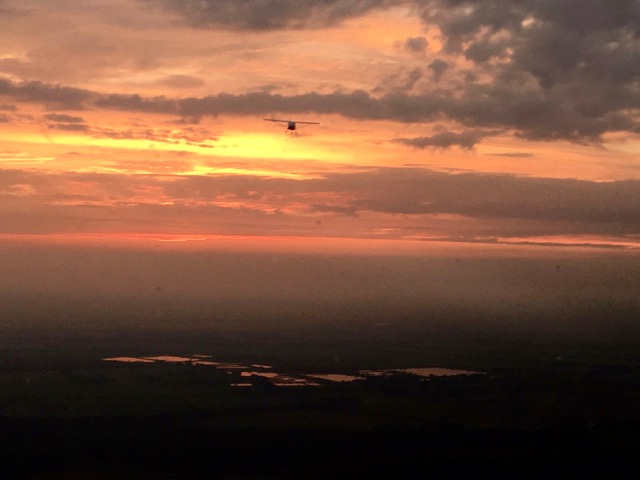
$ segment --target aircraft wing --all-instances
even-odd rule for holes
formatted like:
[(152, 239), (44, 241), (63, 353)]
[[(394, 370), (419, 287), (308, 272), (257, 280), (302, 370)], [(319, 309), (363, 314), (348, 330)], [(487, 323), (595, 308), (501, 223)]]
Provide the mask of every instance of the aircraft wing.
[(319, 125), (322, 123), (318, 122), (300, 121), (293, 120), (289, 120), (270, 118), (266, 118), (263, 120), (267, 121), (276, 122), (288, 123), (303, 124), (312, 124)]

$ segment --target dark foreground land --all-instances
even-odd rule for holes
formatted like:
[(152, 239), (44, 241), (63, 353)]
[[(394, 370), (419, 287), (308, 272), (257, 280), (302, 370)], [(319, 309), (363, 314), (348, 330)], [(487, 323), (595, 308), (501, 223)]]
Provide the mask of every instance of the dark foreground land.
[[(586, 478), (617, 477), (640, 466), (637, 441), (640, 436), (640, 344), (632, 338), (586, 338), (578, 341), (556, 336), (505, 338), (467, 334), (394, 335), (393, 328), (370, 336), (362, 330), (289, 332), (278, 328), (270, 330), (195, 332), (158, 330), (80, 333), (40, 331), (11, 332), (3, 338), (0, 367), (0, 477), (4, 479), (221, 478), (229, 479), (312, 478), (454, 478), (458, 476), (532, 478), (563, 475)], [(365, 377), (353, 382), (318, 381), (319, 386), (278, 387), (265, 378), (240, 376), (242, 371), (188, 363), (124, 363), (103, 361), (106, 356), (201, 355), (218, 362), (266, 365), (292, 376), (312, 373), (357, 375), (364, 369), (438, 367), (474, 370), (479, 374), (427, 378), (404, 374)], [(232, 383), (251, 381), (251, 387), (232, 387)]]

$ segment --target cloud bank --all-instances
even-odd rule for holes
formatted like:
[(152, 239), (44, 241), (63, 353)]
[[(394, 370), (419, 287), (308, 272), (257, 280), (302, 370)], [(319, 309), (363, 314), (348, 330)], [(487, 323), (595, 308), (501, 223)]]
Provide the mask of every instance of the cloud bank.
[(453, 174), (415, 168), (383, 168), (351, 173), (328, 173), (319, 178), (296, 180), (239, 175), (203, 176), (93, 174), (69, 173), (49, 174), (16, 170), (0, 172), (0, 216), (3, 233), (33, 233), (39, 228), (66, 231), (71, 229), (108, 231), (112, 228), (126, 226), (127, 230), (150, 232), (159, 227), (184, 233), (207, 233), (220, 232), (249, 234), (284, 231), (299, 234), (336, 234), (331, 225), (346, 225), (368, 237), (387, 229), (391, 236), (433, 236), (482, 240), (499, 238), (550, 235), (615, 235), (636, 238), (640, 235), (640, 181), (599, 182), (470, 173)]
[[(273, 93), (280, 86), (276, 83), (268, 90), (229, 93), (222, 91), (195, 97), (178, 95), (183, 88), (203, 88), (206, 82), (195, 75), (173, 73), (154, 80), (153, 87), (168, 89), (160, 95), (97, 91), (27, 78), (25, 71), (14, 66), (41, 59), (42, 49), (28, 53), (26, 58), (7, 58), (0, 61), (0, 94), (5, 102), (34, 102), (63, 113), (99, 108), (196, 118), (203, 116), (229, 115), (263, 115), (278, 111), (287, 114), (337, 114), (352, 119), (383, 120), (428, 124), (437, 120), (453, 122), (455, 131), (497, 131), (532, 141), (566, 140), (583, 143), (600, 143), (608, 134), (617, 133), (637, 138), (640, 130), (640, 6), (636, 0), (521, 0), (517, 2), (500, 0), (265, 0), (140, 0), (132, 4), (142, 6), (149, 12), (162, 13), (197, 31), (298, 32), (333, 27), (347, 20), (395, 8), (419, 20), (429, 35), (405, 35), (396, 49), (399, 81), (380, 86), (378, 77), (367, 88), (311, 88), (307, 93)], [(135, 57), (117, 60), (120, 69), (133, 62), (136, 71), (148, 72), (165, 67), (162, 51), (154, 51), (150, 46), (141, 46)], [(426, 134), (422, 140), (407, 141), (414, 144), (443, 142)], [(35, 15), (31, 9), (23, 9), (21, 16)], [(76, 48), (65, 55), (86, 53)]]

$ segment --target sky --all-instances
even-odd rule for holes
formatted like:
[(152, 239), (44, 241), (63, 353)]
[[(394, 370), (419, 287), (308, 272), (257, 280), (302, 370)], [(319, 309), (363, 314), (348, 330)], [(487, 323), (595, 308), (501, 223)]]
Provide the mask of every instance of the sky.
[[(448, 241), (491, 244), (596, 245), (632, 249), (640, 247), (640, 1), (634, 0), (113, 0), (0, 0), (0, 237), (127, 237), (200, 239), (214, 236)], [(263, 121), (269, 118), (318, 122), (288, 133), (284, 124)]]

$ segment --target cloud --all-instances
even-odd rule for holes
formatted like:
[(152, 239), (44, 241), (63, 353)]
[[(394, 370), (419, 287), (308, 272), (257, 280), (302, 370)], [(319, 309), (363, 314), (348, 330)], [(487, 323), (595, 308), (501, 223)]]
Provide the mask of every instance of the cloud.
[(463, 149), (469, 150), (490, 133), (473, 130), (474, 131), (465, 131), (458, 133), (449, 131), (438, 133), (432, 136), (427, 136), (412, 138), (400, 138), (395, 140), (396, 142), (422, 149), (429, 147), (440, 148), (446, 149), (453, 146), (457, 146)]
[(567, 139), (577, 141), (596, 141), (607, 131), (639, 132), (636, 116), (628, 111), (637, 111), (640, 106), (640, 94), (636, 86), (640, 78), (640, 4), (635, 0), (569, 0), (560, 2), (552, 0), (524, 0), (517, 2), (498, 0), (430, 0), (423, 3), (422, 17), (425, 24), (437, 25), (444, 41), (443, 54), (456, 58), (463, 56), (473, 61), (491, 80), (482, 82), (478, 80), (459, 87), (456, 92), (466, 100), (459, 105), (461, 115), (464, 109), (469, 124), (512, 126), (525, 139)]
[(405, 3), (401, 0), (324, 0), (320, 2), (316, 0), (147, 0), (147, 2), (158, 4), (181, 15), (189, 25), (199, 28), (215, 28), (219, 27), (243, 30), (259, 30), (318, 28), (333, 26), (347, 19), (363, 15), (373, 10)]
[(449, 174), (420, 170), (408, 169), (398, 171), (381, 170), (359, 175), (359, 181), (369, 184), (375, 180), (378, 184), (378, 191), (393, 192), (387, 200), (384, 195), (378, 197), (387, 205), (386, 210), (393, 211), (394, 200), (401, 198), (402, 202), (411, 201), (425, 205), (425, 212), (436, 213), (450, 213), (476, 217), (492, 217), (530, 219), (561, 220), (576, 222), (623, 222), (635, 229), (640, 226), (640, 205), (634, 200), (640, 191), (640, 181), (596, 182), (561, 179), (549, 179), (486, 174)]
[(438, 82), (449, 67), (449, 63), (441, 59), (435, 59), (427, 66), (432, 72), (434, 81)]
[[(135, 94), (100, 94), (86, 90), (31, 82), (16, 84), (0, 78), (0, 93), (18, 99), (67, 110), (82, 110), (89, 107), (180, 116), (184, 118), (194, 118), (227, 114), (238, 115), (262, 115), (274, 112), (295, 113), (338, 114), (352, 119), (386, 120), (405, 122), (430, 122), (442, 117), (448, 118), (469, 129), (494, 128), (512, 130), (520, 137), (532, 140), (569, 140), (579, 142), (598, 142), (603, 134), (610, 132), (640, 133), (640, 124), (635, 113), (640, 107), (640, 97), (637, 104), (621, 99), (609, 104), (598, 98), (598, 92), (583, 91), (583, 95), (577, 95), (579, 91), (567, 92), (562, 88), (547, 92), (531, 85), (509, 83), (471, 84), (455, 95), (447, 91), (436, 91), (419, 94), (408, 94), (396, 89), (382, 96), (376, 96), (364, 91), (321, 93), (308, 93), (289, 96), (264, 92), (255, 92), (235, 95), (222, 93), (217, 95), (185, 98), (170, 98), (165, 96), (145, 97)], [(405, 87), (412, 87), (423, 73), (417, 68), (406, 77)], [(608, 93), (611, 101), (621, 94), (613, 91)]]
[[(105, 95), (94, 101), (97, 107), (129, 111), (195, 116), (208, 115), (213, 116), (226, 114), (241, 115), (263, 115), (276, 111), (286, 113), (298, 113), (339, 114), (349, 118), (379, 120), (393, 120), (405, 122), (430, 121), (437, 115), (448, 110), (455, 114), (455, 103), (449, 106), (450, 99), (441, 95), (407, 95), (401, 92), (395, 92), (378, 97), (363, 91), (339, 92), (325, 94), (315, 93), (288, 96), (263, 92), (256, 92), (235, 95), (222, 93), (217, 95), (197, 98), (171, 99), (165, 97), (145, 98), (138, 95)], [(417, 70), (410, 73), (409, 78), (421, 75), (421, 71)]]
[(89, 127), (85, 124), (71, 123), (66, 124), (64, 123), (54, 123), (47, 126), (51, 129), (60, 130), (74, 132), (85, 132), (89, 131)]
[(481, 62), (486, 62), (490, 60), (494, 57), (503, 57), (506, 55), (505, 50), (506, 41), (495, 41), (484, 39), (473, 42), (464, 50), (464, 56), (469, 60), (480, 63)]
[(175, 74), (177, 75), (170, 75), (159, 81), (159, 85), (165, 86), (173, 88), (192, 88), (201, 87), (205, 85), (205, 81), (197, 77), (189, 75), (179, 74), (181, 75)]
[(6, 0), (0, 0), (0, 15), (10, 15), (12, 12), (12, 10), (3, 6), (6, 4)]
[(430, 225), (437, 219), (451, 218), (446, 227), (438, 232), (447, 235), (457, 231), (476, 238), (484, 237), (594, 234), (601, 235), (637, 235), (640, 230), (640, 206), (636, 200), (640, 194), (640, 181), (595, 182), (566, 179), (551, 179), (489, 174), (450, 174), (422, 169), (380, 169), (357, 173), (326, 176), (324, 191), (342, 192), (350, 197), (344, 208), (352, 207), (355, 214), (362, 217), (368, 212), (409, 218), (404, 227), (424, 234), (437, 232)]
[(421, 68), (415, 68), (407, 73), (405, 81), (400, 87), (402, 91), (408, 91), (412, 89), (416, 84), (423, 76), (423, 72)]
[(149, 231), (156, 229), (197, 233), (213, 232), (225, 225), (223, 232), (261, 233), (278, 231), (286, 225), (290, 232), (305, 232), (319, 217), (327, 230), (333, 225), (346, 225), (349, 232), (374, 235), (377, 230), (392, 229), (395, 235), (439, 235), (446, 238), (461, 234), (470, 239), (592, 234), (614, 236), (637, 236), (640, 231), (640, 181), (597, 182), (470, 173), (452, 174), (417, 168), (381, 169), (347, 173), (328, 173), (319, 178), (296, 180), (239, 175), (215, 176), (176, 176), (163, 173), (139, 175), (28, 172), (0, 170), (0, 196), (5, 194), (0, 211), (0, 224), (5, 232), (18, 228), (11, 222), (22, 215), (19, 225), (32, 224), (36, 229), (43, 218), (48, 218), (42, 228), (72, 229), (74, 225), (101, 231), (119, 228), (125, 231)]
[[(126, 95), (118, 94), (107, 94), (96, 98), (95, 105), (101, 108), (110, 108), (119, 110), (166, 114), (179, 113), (178, 101), (163, 96), (159, 96), (148, 98), (143, 97), (137, 94)], [(188, 99), (184, 102), (191, 102), (194, 100)]]
[(73, 116), (65, 114), (52, 113), (43, 115), (44, 119), (49, 121), (48, 128), (51, 129), (75, 132), (85, 132), (89, 131), (89, 127), (85, 124), (85, 120), (81, 117)]
[(412, 53), (423, 53), (427, 50), (428, 42), (426, 38), (422, 36), (417, 37), (410, 37), (405, 40), (404, 45), (404, 49)]
[[(202, 116), (231, 115), (267, 115), (273, 112), (294, 113), (336, 114), (349, 118), (425, 123), (448, 120), (460, 131), (499, 129), (527, 140), (566, 140), (582, 143), (600, 143), (606, 134), (620, 132), (635, 136), (640, 134), (640, 3), (635, 0), (519, 0), (331, 0), (320, 2), (309, 0), (146, 0), (146, 5), (156, 5), (162, 12), (171, 11), (195, 26), (261, 30), (314, 28), (336, 24), (345, 19), (397, 5), (407, 6), (441, 39), (442, 48), (433, 55), (426, 51), (426, 36), (405, 37), (403, 46), (411, 52), (424, 52), (424, 65), (415, 60), (397, 69), (398, 73), (359, 90), (317, 90), (295, 95), (285, 95), (271, 88), (251, 93), (218, 93), (196, 97), (161, 95), (152, 97), (139, 94), (105, 93), (41, 82), (17, 82), (0, 77), (0, 94), (9, 101), (41, 103), (45, 108), (68, 111), (99, 108), (177, 116), (196, 123)], [(171, 75), (159, 83), (169, 88), (194, 88), (202, 85), (202, 79), (189, 75)], [(433, 81), (427, 82), (427, 71)]]
[(423, 70), (417, 67), (407, 71), (401, 71), (398, 73), (388, 76), (382, 80), (380, 85), (374, 89), (374, 93), (385, 92), (407, 92), (413, 89), (419, 81), (423, 78), (424, 74)]
[(59, 114), (54, 113), (50, 114), (45, 114), (44, 117), (47, 120), (55, 122), (64, 123), (83, 123), (86, 121), (82, 117), (72, 116), (64, 114)]
[(0, 195), (6, 195), (20, 197), (27, 197), (33, 195), (35, 191), (31, 185), (25, 184), (15, 184), (7, 187), (4, 191), (0, 191)]
[[(638, 109), (633, 102), (599, 103), (597, 92), (593, 98), (587, 90), (582, 97), (562, 89), (546, 92), (535, 86), (497, 82), (488, 84), (472, 84), (456, 94), (446, 91), (435, 91), (422, 94), (408, 94), (397, 88), (383, 96), (376, 96), (364, 91), (301, 94), (288, 96), (263, 92), (234, 95), (229, 94), (173, 100), (165, 97), (145, 98), (135, 95), (105, 95), (94, 102), (98, 107), (132, 111), (193, 116), (232, 114), (237, 115), (261, 115), (273, 112), (294, 113), (338, 114), (354, 119), (389, 120), (404, 122), (430, 122), (439, 117), (446, 117), (469, 129), (494, 128), (512, 130), (520, 137), (532, 140), (568, 140), (578, 142), (598, 142), (603, 134), (610, 132), (640, 133), (640, 124), (633, 112)], [(422, 75), (421, 69), (415, 69), (402, 84), (403, 88), (412, 88)], [(615, 97), (617, 93), (611, 92), (609, 97)]]
[[(348, 103), (355, 98), (329, 94), (317, 99), (327, 104), (326, 110), (353, 118), (385, 119), (430, 122), (434, 113), (441, 114), (467, 128), (500, 128), (512, 130), (520, 137), (532, 140), (568, 140), (576, 142), (599, 142), (604, 134), (611, 132), (640, 133), (637, 113), (640, 108), (640, 93), (637, 88), (640, 77), (640, 4), (635, 0), (565, 0), (523, 0), (516, 2), (501, 0), (329, 1), (325, 2), (295, 1), (269, 0), (259, 1), (211, 0), (202, 2), (164, 1), (164, 6), (179, 12), (201, 26), (215, 23), (232, 27), (256, 29), (299, 28), (329, 24), (351, 16), (362, 15), (376, 9), (402, 4), (418, 12), (426, 27), (438, 27), (444, 45), (438, 57), (426, 65), (437, 83), (445, 73), (457, 79), (440, 90), (425, 87), (421, 96), (368, 98), (360, 95), (358, 105)], [(183, 108), (196, 108), (210, 102), (211, 110), (222, 107), (222, 97), (183, 102)], [(279, 97), (263, 98), (253, 97), (257, 105), (271, 103), (269, 107), (260, 109), (260, 113), (276, 110), (280, 103)], [(419, 36), (405, 40), (405, 47), (415, 51), (427, 46)], [(461, 59), (472, 60), (475, 68), (466, 70), (459, 65)], [(311, 97), (296, 96), (290, 99), (292, 104), (307, 102)], [(312, 111), (322, 113), (322, 107), (309, 105)], [(415, 85), (407, 83), (405, 93)], [(226, 98), (227, 103), (242, 99)], [(241, 111), (239, 103), (234, 109)]]
[(5, 78), (0, 77), (0, 95), (7, 96), (21, 101), (39, 103), (49, 107), (70, 110), (80, 110), (84, 109), (85, 105), (98, 95), (88, 90), (64, 86), (47, 84), (39, 81), (21, 82), (13, 82)]
[(498, 156), (512, 158), (530, 158), (536, 156), (532, 153), (528, 152), (505, 152), (501, 153), (493, 153), (490, 155), (494, 156)]
[(86, 130), (90, 135), (96, 138), (108, 138), (122, 140), (122, 139), (145, 140), (179, 145), (180, 144), (196, 145), (200, 147), (209, 148), (213, 147), (212, 143), (217, 141), (217, 137), (213, 135), (210, 131), (204, 128), (199, 128), (189, 126), (181, 128), (178, 133), (173, 129), (151, 128), (118, 129), (94, 127)]

